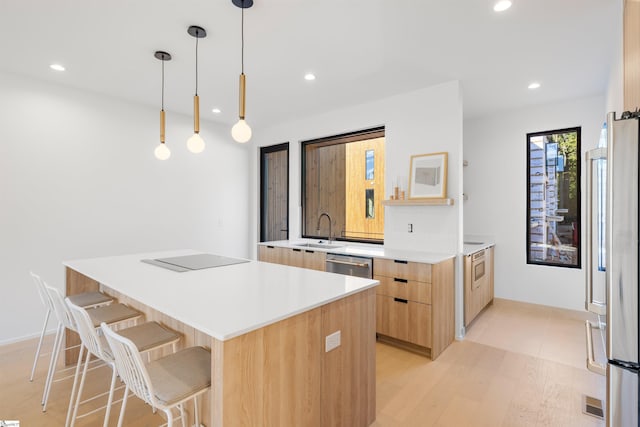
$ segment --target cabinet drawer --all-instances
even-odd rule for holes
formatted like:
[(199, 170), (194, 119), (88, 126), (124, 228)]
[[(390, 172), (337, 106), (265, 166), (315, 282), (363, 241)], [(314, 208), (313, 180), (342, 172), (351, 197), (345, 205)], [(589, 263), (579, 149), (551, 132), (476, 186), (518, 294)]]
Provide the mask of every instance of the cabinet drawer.
[(399, 260), (376, 258), (374, 261), (374, 275), (377, 275), (389, 277), (431, 283), (431, 265), (422, 263), (410, 262)]
[(376, 275), (374, 278), (380, 281), (380, 285), (376, 289), (376, 293), (379, 294), (426, 304), (431, 304), (431, 283), (421, 282), (411, 280), (381, 276)]
[(382, 295), (376, 295), (376, 331), (381, 334), (418, 345), (430, 348), (432, 344), (431, 323), (431, 305), (419, 303)]

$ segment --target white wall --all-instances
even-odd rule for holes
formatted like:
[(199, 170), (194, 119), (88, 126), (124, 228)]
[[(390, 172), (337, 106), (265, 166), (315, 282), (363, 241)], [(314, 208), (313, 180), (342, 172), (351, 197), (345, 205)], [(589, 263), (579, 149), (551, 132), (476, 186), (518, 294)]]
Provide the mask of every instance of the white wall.
[[(301, 119), (295, 119), (255, 133), (253, 143), (260, 147), (289, 141), (290, 145), (289, 237), (293, 239), (301, 237), (300, 141), (339, 134), (381, 125), (385, 125), (385, 194), (387, 199), (392, 191), (392, 182), (397, 176), (409, 177), (410, 155), (444, 151), (448, 152), (448, 196), (456, 200), (454, 207), (387, 207), (385, 211), (385, 247), (436, 252), (457, 253), (461, 247), (462, 189), (462, 96), (459, 82), (453, 81), (444, 84), (386, 98), (369, 103), (350, 106), (320, 115)], [(249, 209), (256, 214), (252, 218), (251, 230), (253, 242), (259, 242), (258, 166), (259, 150), (255, 150), (252, 170), (256, 171), (252, 179), (253, 204)], [(413, 223), (414, 233), (407, 233), (407, 223)], [(458, 302), (461, 326), (462, 300)], [(457, 281), (463, 276), (457, 272)]]
[(206, 150), (198, 156), (186, 151), (185, 141), (192, 132), (192, 121), (190, 117), (167, 113), (167, 143), (172, 151), (172, 157), (164, 162), (155, 159), (153, 151), (159, 140), (158, 110), (136, 106), (104, 96), (0, 73), (0, 233), (0, 302), (0, 344), (38, 334), (44, 313), (28, 273), (32, 270), (40, 275), (50, 284), (65, 289), (62, 260), (148, 251), (190, 248), (243, 257), (249, 257), (248, 175), (249, 149), (231, 141), (229, 129), (202, 122), (202, 134), (207, 144)]
[(620, 24), (611, 28), (611, 31), (616, 31), (617, 42), (614, 46), (613, 58), (606, 90), (606, 112), (616, 111), (619, 118), (624, 106), (624, 72), (623, 57), (624, 27), (623, 23), (624, 19), (624, 4), (623, 0), (616, 0), (617, 14), (617, 19)]
[(584, 181), (586, 168), (584, 164), (584, 152), (597, 146), (602, 125), (605, 120), (605, 96), (596, 96), (562, 103), (534, 107), (466, 121), (464, 125), (464, 157), (470, 164), (464, 168), (464, 189), (469, 198), (464, 204), (464, 234), (490, 235), (495, 237), (495, 297), (578, 310), (584, 309), (584, 270), (526, 264), (526, 133), (582, 126), (581, 141), (583, 163), (581, 184), (582, 194), (582, 242), (585, 238), (584, 209), (585, 196)]

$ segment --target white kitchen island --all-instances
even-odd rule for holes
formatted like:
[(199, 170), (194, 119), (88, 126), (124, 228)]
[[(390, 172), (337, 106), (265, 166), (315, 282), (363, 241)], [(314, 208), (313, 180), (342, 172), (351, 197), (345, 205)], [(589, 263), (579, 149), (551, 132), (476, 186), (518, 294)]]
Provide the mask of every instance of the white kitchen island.
[[(212, 388), (202, 409), (206, 426), (339, 426), (367, 426), (375, 421), (375, 288), (377, 281), (255, 261), (185, 272), (177, 272), (141, 262), (143, 260), (194, 254), (199, 252), (182, 250), (169, 252), (137, 254), (69, 261), (64, 263), (67, 268), (67, 294), (100, 289), (115, 296), (121, 301), (145, 312), (147, 320), (157, 320), (184, 333), (183, 346), (202, 345), (212, 350)], [(325, 338), (340, 330), (340, 346), (327, 352)], [(69, 351), (66, 361), (75, 362), (75, 355)], [(69, 335), (68, 345), (78, 338)]]

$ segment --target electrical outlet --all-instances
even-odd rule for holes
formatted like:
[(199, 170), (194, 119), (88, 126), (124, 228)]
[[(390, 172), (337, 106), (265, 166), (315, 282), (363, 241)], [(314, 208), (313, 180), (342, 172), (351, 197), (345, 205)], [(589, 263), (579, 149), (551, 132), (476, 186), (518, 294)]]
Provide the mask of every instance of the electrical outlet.
[(340, 346), (341, 340), (341, 331), (337, 331), (325, 337), (325, 352), (328, 352)]
[(408, 225), (408, 232), (411, 233), (413, 232), (413, 225), (414, 224), (410, 223)]

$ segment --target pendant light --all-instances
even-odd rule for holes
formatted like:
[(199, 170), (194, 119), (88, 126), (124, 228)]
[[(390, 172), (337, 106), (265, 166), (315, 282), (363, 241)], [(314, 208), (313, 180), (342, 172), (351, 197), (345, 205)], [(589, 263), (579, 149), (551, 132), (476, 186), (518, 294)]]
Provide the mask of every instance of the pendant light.
[(239, 120), (232, 128), (231, 133), (234, 140), (239, 143), (245, 143), (250, 140), (252, 133), (251, 129), (245, 120), (245, 85), (244, 62), (244, 8), (250, 8), (253, 4), (253, 0), (232, 0), (232, 4), (242, 9), (241, 24), (241, 72), (239, 82)]
[(198, 39), (206, 37), (206, 32), (202, 27), (196, 26), (190, 26), (188, 29), (188, 33), (196, 39), (195, 70), (195, 82), (194, 109), (194, 133), (187, 141), (187, 148), (193, 153), (199, 153), (203, 151), (205, 147), (204, 141), (199, 134), (200, 129), (199, 126), (199, 107), (198, 84)]
[(162, 61), (162, 88), (160, 119), (160, 144), (155, 148), (154, 153), (156, 158), (160, 160), (165, 160), (169, 158), (171, 154), (170, 150), (165, 144), (165, 122), (164, 99), (164, 65), (165, 61), (171, 60), (171, 56), (169, 53), (162, 51), (155, 51), (154, 57)]

